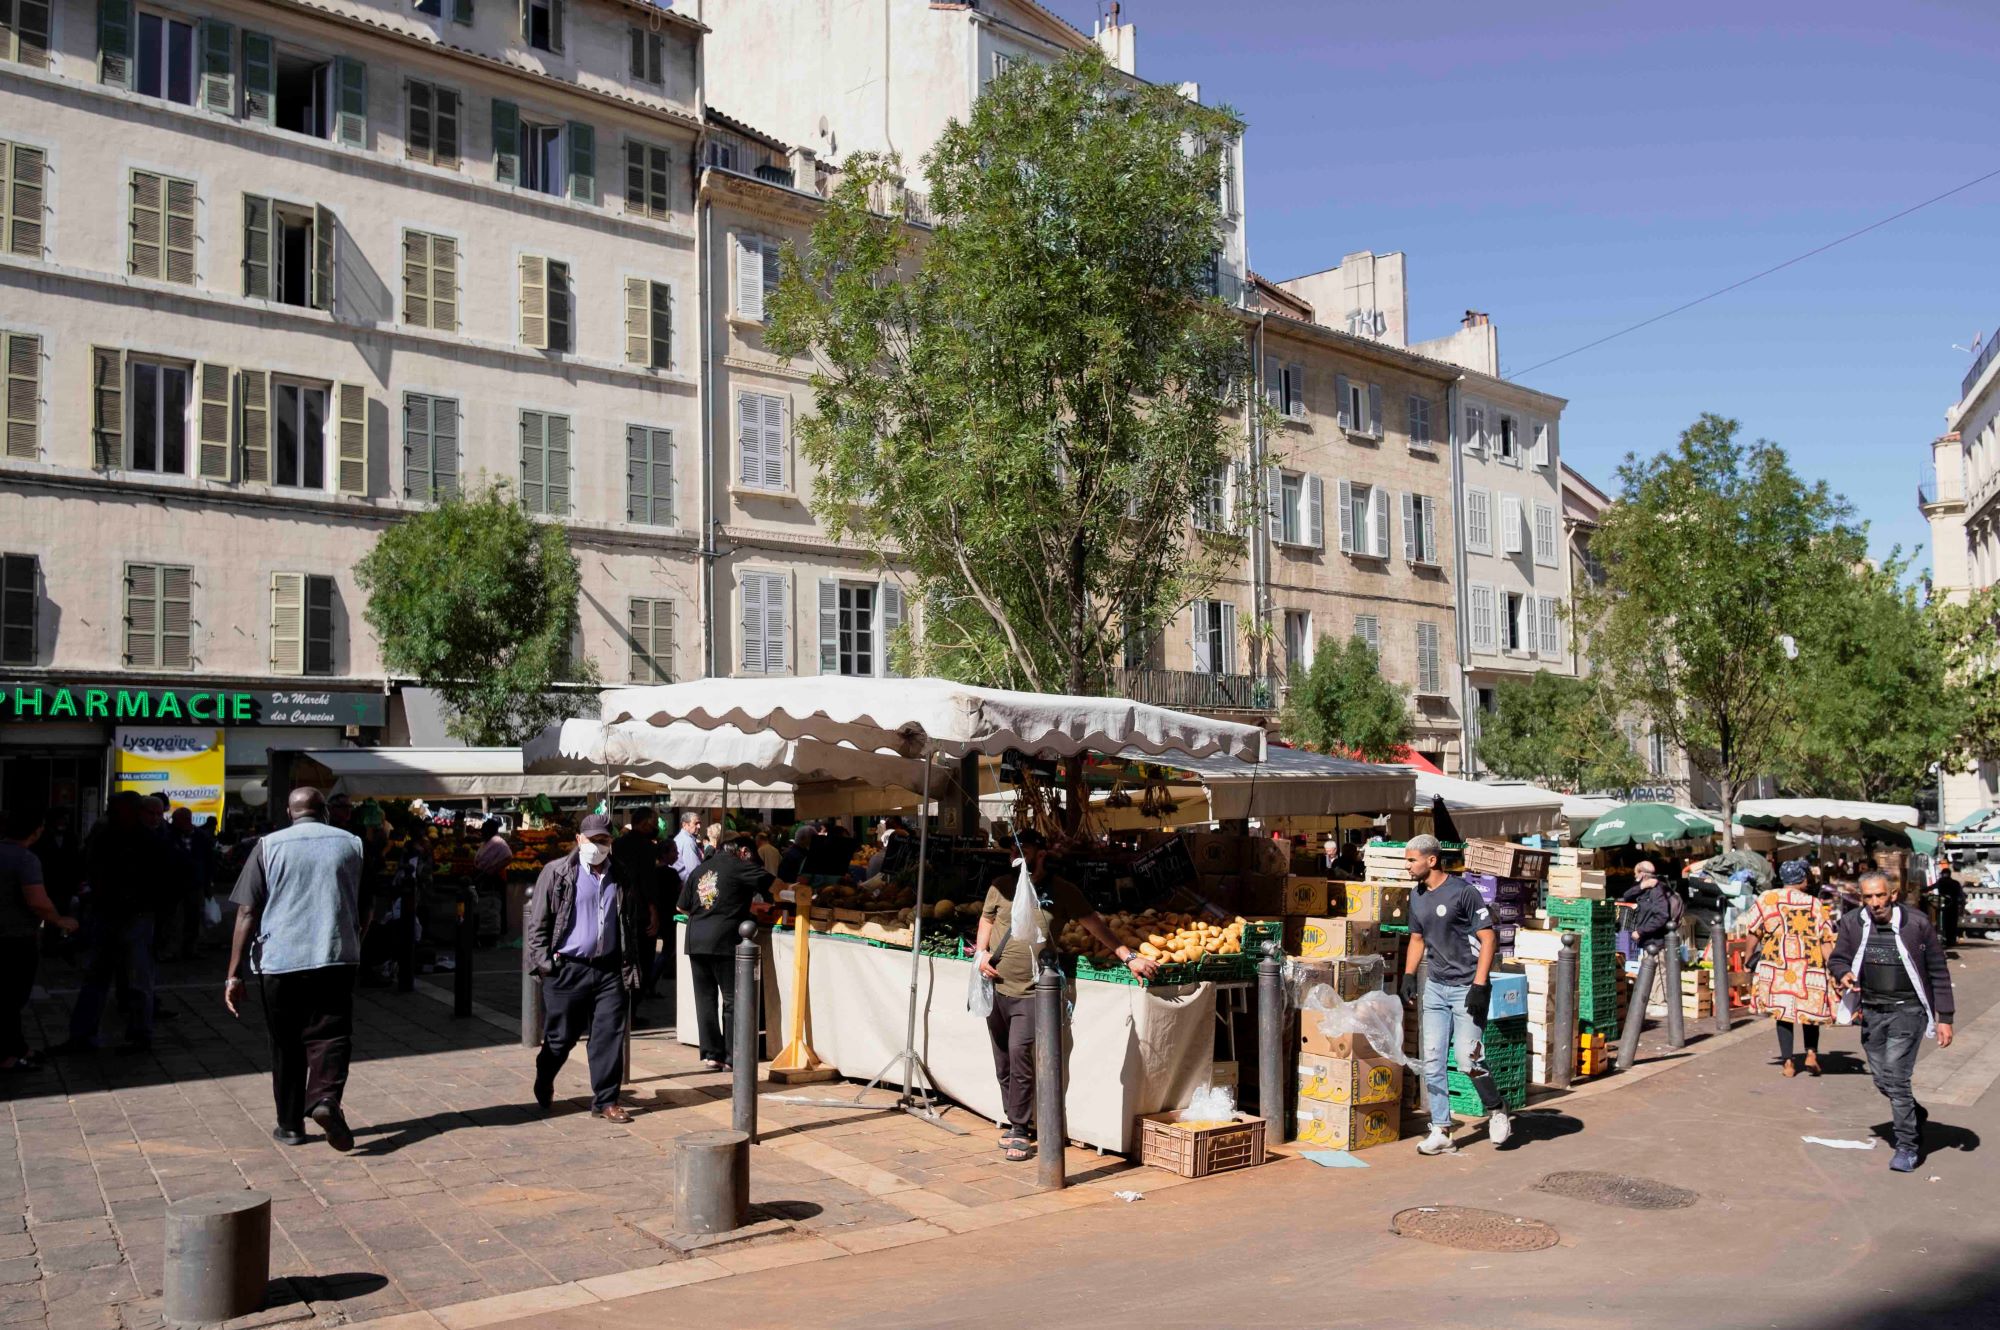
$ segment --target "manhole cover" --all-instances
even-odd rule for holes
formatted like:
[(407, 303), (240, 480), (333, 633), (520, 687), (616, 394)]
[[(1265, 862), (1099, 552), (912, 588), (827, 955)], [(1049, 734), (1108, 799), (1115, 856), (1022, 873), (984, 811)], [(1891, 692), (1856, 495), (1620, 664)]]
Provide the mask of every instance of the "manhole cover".
[(1556, 1245), (1560, 1234), (1549, 1225), (1536, 1220), (1481, 1209), (1455, 1206), (1409, 1208), (1396, 1214), (1391, 1225), (1392, 1233), (1460, 1250), (1486, 1252), (1524, 1252), (1541, 1250)]
[(1696, 1192), (1652, 1179), (1597, 1171), (1567, 1171), (1549, 1174), (1536, 1185), (1537, 1190), (1602, 1205), (1637, 1210), (1667, 1210), (1692, 1206), (1699, 1197)]

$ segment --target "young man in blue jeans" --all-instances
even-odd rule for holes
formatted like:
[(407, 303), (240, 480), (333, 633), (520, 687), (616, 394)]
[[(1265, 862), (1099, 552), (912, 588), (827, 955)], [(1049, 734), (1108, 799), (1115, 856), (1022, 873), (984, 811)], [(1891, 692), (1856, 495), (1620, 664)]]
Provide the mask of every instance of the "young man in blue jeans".
[(1511, 1122), (1496, 1086), (1483, 1061), (1482, 1039), (1491, 999), (1490, 972), (1497, 949), (1497, 936), (1488, 905), (1461, 877), (1444, 873), (1439, 866), (1440, 843), (1431, 835), (1419, 835), (1408, 842), (1404, 858), (1415, 887), (1410, 906), (1411, 940), (1401, 992), (1406, 1003), (1418, 1003), (1418, 966), (1427, 965), (1419, 1007), (1425, 1084), (1432, 1130), (1418, 1148), (1423, 1155), (1455, 1154), (1447, 1078), (1451, 1051), (1455, 1045), (1488, 1117), (1489, 1138), (1498, 1147), (1511, 1135)]

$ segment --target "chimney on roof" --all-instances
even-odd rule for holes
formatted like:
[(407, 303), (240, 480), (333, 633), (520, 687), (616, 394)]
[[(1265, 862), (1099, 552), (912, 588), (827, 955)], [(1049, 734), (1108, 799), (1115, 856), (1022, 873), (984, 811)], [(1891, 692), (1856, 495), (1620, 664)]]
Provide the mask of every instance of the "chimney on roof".
[(788, 150), (787, 163), (792, 173), (794, 188), (809, 193), (818, 193), (816, 153), (811, 148), (795, 145)]
[(1094, 38), (1111, 64), (1127, 74), (1136, 74), (1136, 40), (1135, 25), (1121, 22), (1121, 5), (1114, 0), (1110, 6), (1108, 19), (1095, 25)]
[(1466, 310), (1462, 320), (1462, 328), (1469, 329), (1489, 325), (1490, 318), (1487, 313), (1473, 310)]

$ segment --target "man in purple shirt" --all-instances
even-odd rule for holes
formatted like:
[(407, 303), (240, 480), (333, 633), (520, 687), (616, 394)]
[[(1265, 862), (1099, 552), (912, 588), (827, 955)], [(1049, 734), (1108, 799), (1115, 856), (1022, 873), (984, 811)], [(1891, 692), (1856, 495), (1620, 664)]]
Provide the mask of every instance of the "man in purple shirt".
[(576, 850), (544, 867), (530, 899), (524, 944), (529, 972), (542, 977), (546, 1024), (536, 1064), (534, 1096), (544, 1111), (553, 1103), (554, 1080), (577, 1041), (587, 1035), (589, 1068), (593, 1090), (591, 1115), (615, 1123), (629, 1123), (633, 1116), (618, 1103), (631, 994), (640, 988), (647, 958), (650, 908), (640, 891), (622, 889), (611, 860), (612, 826), (609, 817), (594, 813), (581, 820)]

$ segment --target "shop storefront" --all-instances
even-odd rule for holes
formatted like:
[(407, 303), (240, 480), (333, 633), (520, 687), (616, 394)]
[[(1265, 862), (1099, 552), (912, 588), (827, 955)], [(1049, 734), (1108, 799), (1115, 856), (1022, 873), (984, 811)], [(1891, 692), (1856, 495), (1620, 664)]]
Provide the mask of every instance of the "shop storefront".
[(378, 741), (387, 719), (389, 697), (379, 690), (291, 690), (161, 687), (92, 681), (0, 681), (0, 807), (43, 808), (78, 835), (88, 828), (110, 795), (123, 788), (163, 796), (203, 818), (245, 808), (244, 789), (259, 804), (271, 749), (327, 747)]

